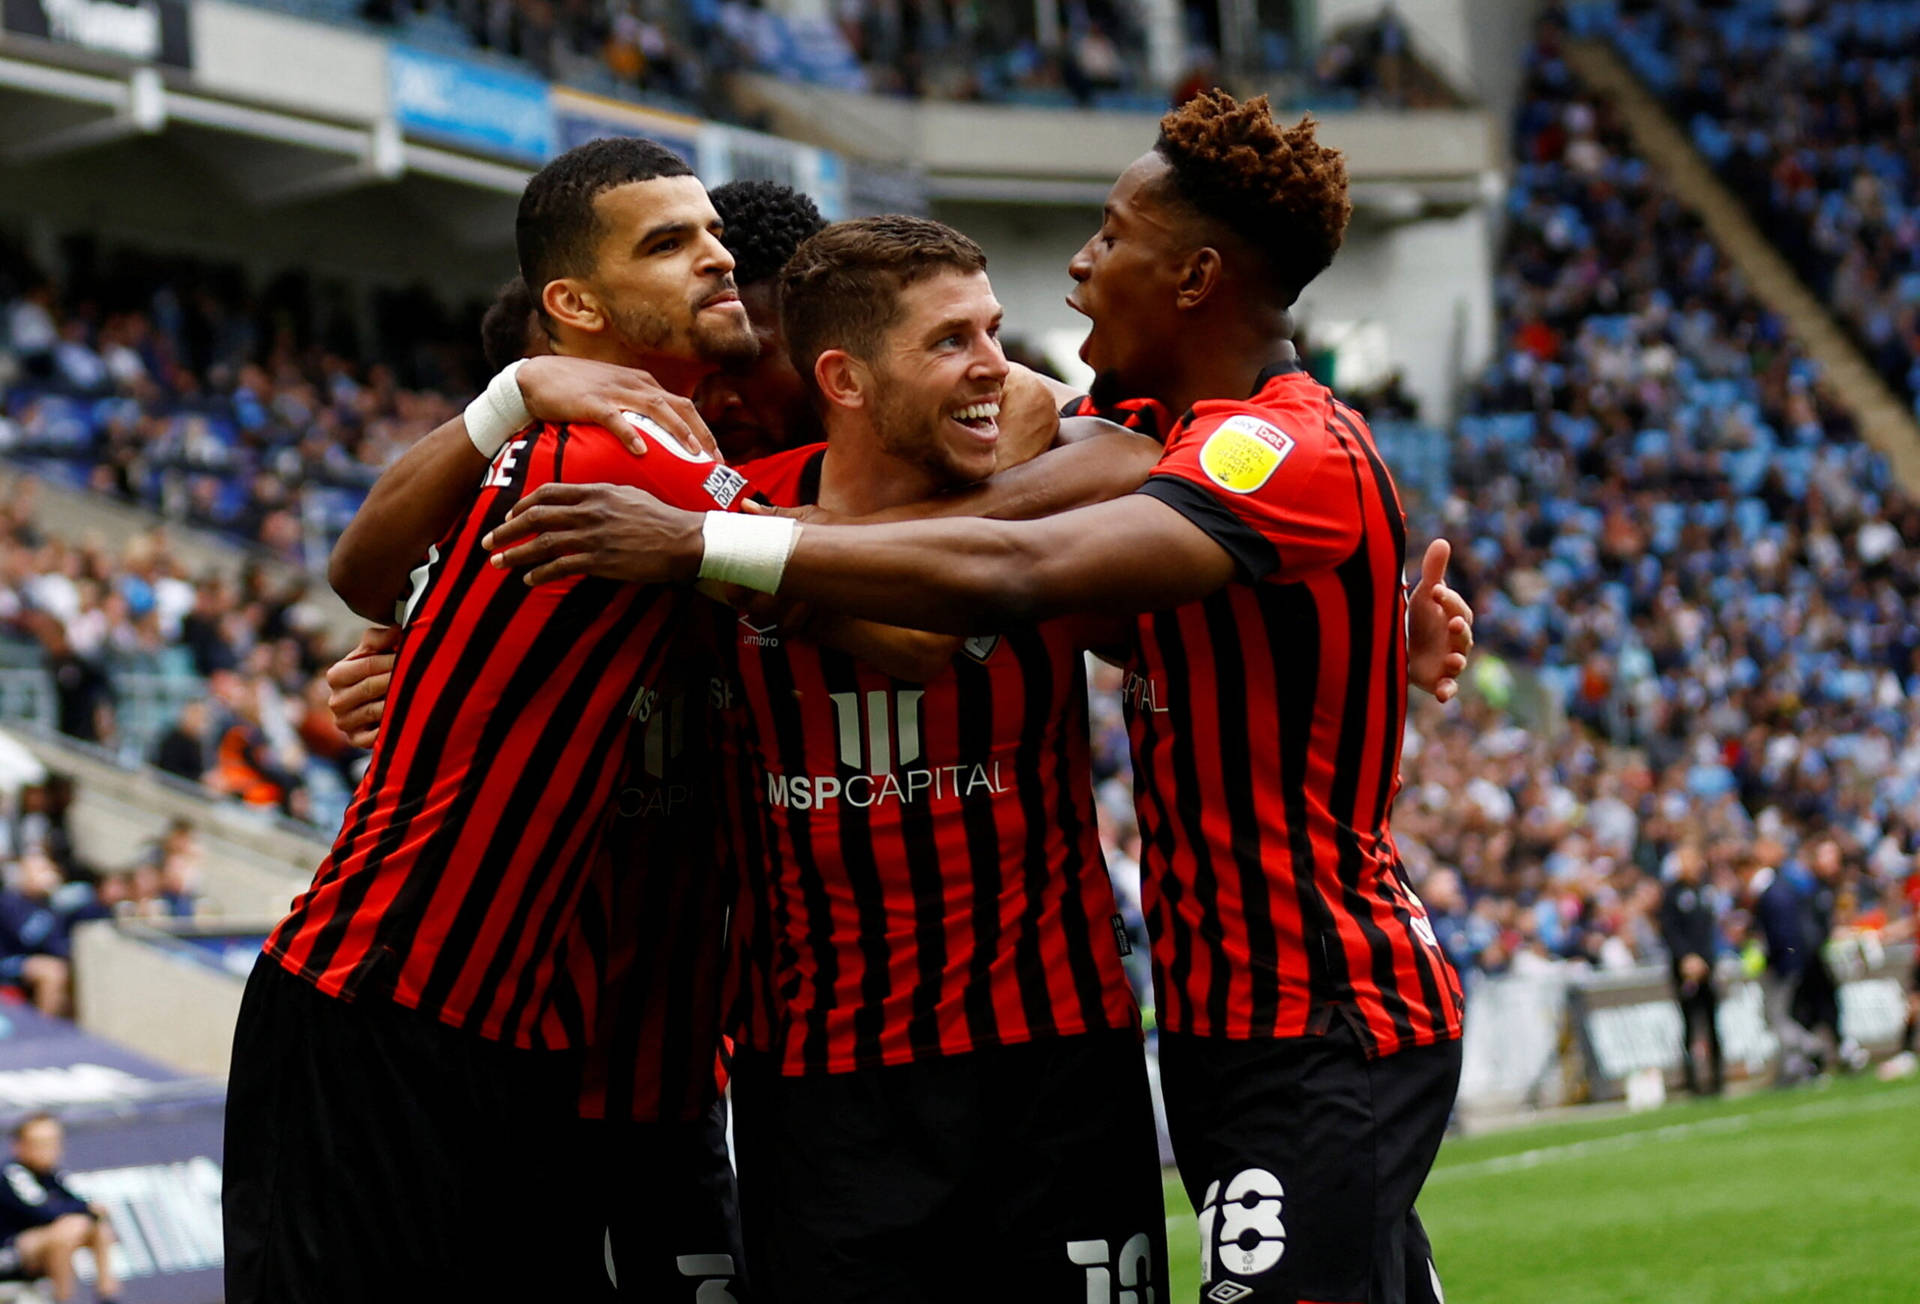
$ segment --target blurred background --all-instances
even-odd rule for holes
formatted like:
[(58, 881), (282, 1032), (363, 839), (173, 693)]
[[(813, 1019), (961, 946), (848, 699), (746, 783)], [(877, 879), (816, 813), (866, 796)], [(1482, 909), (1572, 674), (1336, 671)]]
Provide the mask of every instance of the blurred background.
[[(893, 210), (933, 214), (984, 244), (1016, 357), (1079, 381), (1066, 271), (1114, 176), (1153, 141), (1158, 113), (1209, 85), (1267, 95), (1347, 152), (1355, 214), (1343, 251), (1299, 303), (1300, 342), (1315, 374), (1370, 417), (1406, 499), (1414, 544), (1447, 536), (1480, 643), (1461, 702), (1415, 701), (1395, 822), (1403, 855), (1470, 992), (1460, 1130), (1423, 1205), (1461, 1300), (1910, 1299), (1919, 1137), (1910, 991), (1920, 843), (1920, 259), (1920, 5), (1889, 0), (563, 0), (0, 0), (0, 1122), (46, 1108), (61, 1115), (76, 1190), (114, 1210), (128, 1300), (217, 1301), (220, 1086), (241, 982), (266, 930), (321, 859), (365, 759), (332, 727), (320, 674), (358, 632), (323, 580), (328, 548), (382, 467), (484, 385), (477, 321), (512, 265), (512, 210), (527, 175), (553, 154), (602, 134), (648, 135), (683, 153), (707, 183), (772, 178), (809, 192), (830, 218)], [(1117, 672), (1098, 671), (1095, 708), (1103, 832), (1122, 901), (1137, 902), (1137, 851)], [(1708, 1247), (1768, 1225), (1765, 1271), (1720, 1275)], [(1685, 1091), (1731, 1099), (1640, 1116)], [(1707, 977), (1676, 972), (1703, 948)]]

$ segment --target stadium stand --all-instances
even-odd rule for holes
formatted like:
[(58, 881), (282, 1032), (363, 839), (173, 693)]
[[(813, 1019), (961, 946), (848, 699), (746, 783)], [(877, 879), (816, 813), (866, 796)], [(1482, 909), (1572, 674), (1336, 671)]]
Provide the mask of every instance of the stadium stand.
[(1859, 0), (1813, 5), (1742, 1), (1710, 8), (1668, 2), (1625, 13), (1608, 4), (1581, 6), (1583, 24), (1609, 33), (1642, 81), (1661, 96), (1805, 280), (1839, 312), (1886, 381), (1920, 401), (1920, 171), (1916, 168), (1910, 107), (1920, 60), (1920, 12), (1909, 5)]

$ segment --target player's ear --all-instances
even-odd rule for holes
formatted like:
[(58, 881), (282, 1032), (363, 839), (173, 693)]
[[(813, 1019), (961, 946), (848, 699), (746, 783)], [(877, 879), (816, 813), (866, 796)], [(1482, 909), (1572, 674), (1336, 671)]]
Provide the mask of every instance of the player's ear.
[(1190, 251), (1181, 261), (1176, 292), (1176, 303), (1180, 309), (1190, 309), (1196, 307), (1210, 297), (1219, 287), (1224, 269), (1223, 260), (1219, 250), (1211, 246), (1201, 246)]
[(871, 371), (864, 362), (845, 350), (831, 349), (822, 352), (815, 361), (814, 378), (819, 391), (830, 405), (848, 408), (866, 407), (868, 392), (871, 386)]
[(598, 298), (585, 282), (576, 278), (558, 278), (547, 283), (542, 292), (542, 303), (550, 319), (558, 326), (565, 326), (584, 333), (598, 333), (606, 328), (608, 318)]

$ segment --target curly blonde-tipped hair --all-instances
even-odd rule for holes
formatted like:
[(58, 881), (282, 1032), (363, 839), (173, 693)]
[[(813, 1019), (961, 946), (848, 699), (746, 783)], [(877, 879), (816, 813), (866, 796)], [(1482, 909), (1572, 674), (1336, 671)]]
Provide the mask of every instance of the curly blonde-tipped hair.
[(1341, 151), (1320, 144), (1311, 114), (1290, 128), (1275, 122), (1265, 95), (1240, 103), (1225, 91), (1211, 90), (1197, 96), (1162, 117), (1155, 149), (1170, 165), (1175, 190), (1195, 211), (1224, 225), (1264, 256), (1287, 302), (1330, 264), (1342, 241), (1351, 213), (1346, 165)]

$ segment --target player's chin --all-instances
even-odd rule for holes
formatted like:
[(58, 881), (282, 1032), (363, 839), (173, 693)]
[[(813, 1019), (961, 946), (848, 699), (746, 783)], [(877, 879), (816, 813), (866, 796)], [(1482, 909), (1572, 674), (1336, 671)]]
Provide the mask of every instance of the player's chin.
[(724, 366), (750, 363), (757, 358), (759, 351), (758, 341), (743, 315), (737, 323), (726, 316), (707, 312), (697, 318), (694, 335), (697, 351), (704, 361)]

